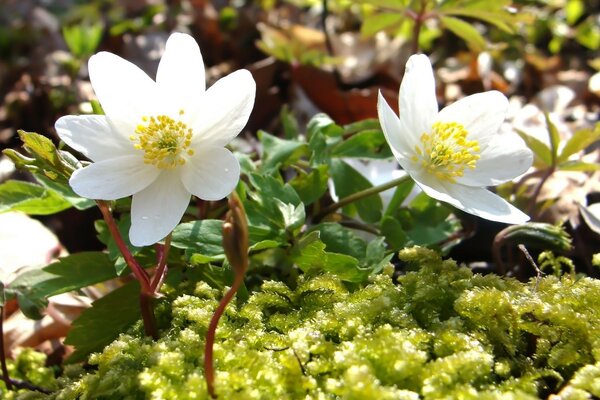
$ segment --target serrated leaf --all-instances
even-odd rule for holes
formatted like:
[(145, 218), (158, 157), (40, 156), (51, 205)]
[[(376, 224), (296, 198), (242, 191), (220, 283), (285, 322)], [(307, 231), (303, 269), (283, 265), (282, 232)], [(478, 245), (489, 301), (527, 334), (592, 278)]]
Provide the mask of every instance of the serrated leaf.
[(466, 41), (470, 48), (474, 51), (480, 52), (484, 50), (486, 46), (486, 42), (483, 36), (470, 24), (458, 18), (446, 16), (441, 16), (440, 19), (445, 27), (456, 35)]
[(308, 173), (301, 171), (289, 183), (295, 190), (304, 204), (309, 205), (319, 199), (327, 190), (327, 183), (329, 178), (327, 165), (318, 165)]
[(116, 274), (112, 262), (105, 253), (97, 252), (81, 252), (64, 257), (41, 269), (30, 269), (17, 276), (8, 286), (11, 293), (17, 296), (19, 303), (24, 305), (25, 309), (23, 311), (29, 318), (41, 318), (40, 309), (45, 307), (47, 297), (79, 289), (114, 278)]
[(90, 199), (84, 198), (76, 194), (67, 183), (58, 181), (52, 180), (44, 176), (37, 174), (35, 177), (38, 182), (42, 185), (55, 191), (61, 195), (64, 199), (74, 206), (77, 210), (85, 210), (95, 206), (97, 201)]
[(327, 250), (331, 252), (347, 254), (359, 259), (365, 256), (367, 244), (364, 240), (360, 238), (350, 229), (344, 227), (337, 223), (323, 223), (313, 227), (310, 231), (315, 231), (319, 232), (319, 239), (327, 246)]
[(327, 252), (325, 250), (326, 245), (319, 239), (319, 232), (314, 232), (310, 233), (302, 238), (294, 248), (293, 255), (294, 262), (306, 273), (324, 271), (334, 274), (344, 281), (355, 282), (360, 282), (366, 279), (371, 271), (359, 269), (359, 263), (357, 259), (349, 255)]
[(52, 189), (46, 188), (39, 185), (22, 181), (10, 180), (0, 185), (0, 212), (15, 211), (20, 211), (32, 215), (47, 215), (56, 213), (72, 207), (71, 203), (65, 200), (62, 196)]
[(335, 123), (330, 117), (323, 113), (319, 113), (310, 120), (307, 125), (307, 136), (309, 140), (316, 132), (320, 132), (322, 134), (327, 137), (337, 137), (343, 135), (344, 129)]
[(568, 139), (563, 148), (558, 158), (558, 163), (566, 162), (570, 156), (579, 152), (585, 149), (592, 144), (600, 139), (600, 122), (592, 129), (584, 129), (577, 131)]
[[(127, 266), (117, 245), (107, 226), (106, 222), (102, 220), (97, 220), (94, 225), (98, 234), (97, 236), (99, 240), (107, 246), (108, 254), (111, 260), (115, 261), (115, 267), (116, 271), (119, 276), (123, 273)], [(141, 247), (137, 247), (131, 244), (129, 237), (129, 231), (131, 224), (131, 219), (130, 214), (125, 214), (120, 219), (116, 220), (117, 228), (126, 246), (133, 256), (137, 255), (142, 249)]]
[(171, 246), (185, 250), (186, 257), (191, 258), (194, 254), (197, 262), (201, 256), (205, 263), (211, 260), (224, 258), (224, 252), (222, 244), (223, 237), (222, 232), (223, 221), (219, 220), (199, 220), (201, 221), (188, 222), (180, 224), (173, 230), (171, 242)]
[(72, 363), (84, 361), (90, 353), (100, 351), (140, 318), (139, 294), (140, 290), (138, 281), (133, 281), (117, 289), (94, 302), (91, 308), (85, 310), (73, 323), (64, 343), (74, 346), (75, 350), (66, 361)]
[(528, 147), (533, 152), (536, 157), (543, 165), (547, 167), (552, 165), (552, 158), (551, 151), (544, 143), (537, 139), (520, 130), (516, 130), (517, 134), (523, 139), (525, 143)]
[(367, 130), (354, 134), (348, 139), (337, 144), (332, 147), (331, 152), (332, 157), (345, 157), (366, 158), (383, 159), (392, 157), (393, 155), (383, 133), (379, 128), (374, 130)]
[[(336, 193), (339, 198), (343, 198), (362, 190), (373, 187), (368, 179), (363, 176), (357, 171), (345, 162), (339, 159), (331, 159), (331, 176), (333, 179)], [(376, 194), (354, 202), (343, 209), (351, 215), (356, 210), (361, 219), (367, 222), (376, 222), (380, 220), (383, 204), (380, 196)]]
[(303, 155), (307, 153), (307, 144), (293, 140), (288, 140), (280, 139), (263, 131), (259, 131), (258, 136), (263, 146), (262, 162), (260, 169), (264, 171), (267, 171), (289, 165), (295, 161)]

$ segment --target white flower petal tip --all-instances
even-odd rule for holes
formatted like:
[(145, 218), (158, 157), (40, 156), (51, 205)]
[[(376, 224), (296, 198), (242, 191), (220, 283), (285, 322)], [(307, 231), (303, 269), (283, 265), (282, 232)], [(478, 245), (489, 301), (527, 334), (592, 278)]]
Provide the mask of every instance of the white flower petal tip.
[(507, 98), (497, 90), (468, 96), (439, 111), (436, 98), (434, 76), (431, 63), (425, 54), (411, 56), (406, 65), (406, 71), (400, 87), (400, 114), (399, 119), (380, 94), (378, 98), (378, 113), (383, 132), (398, 162), (429, 196), (448, 203), (466, 212), (491, 220), (513, 224), (523, 223), (529, 220), (528, 216), (485, 188), (511, 180), (525, 172), (531, 166), (533, 159), (532, 154), (516, 136), (499, 133), (509, 106)]
[(133, 195), (130, 238), (133, 245), (142, 246), (153, 244), (167, 236), (181, 220), (192, 194), (207, 200), (221, 200), (234, 189), (239, 179), (240, 167), (236, 158), (224, 146), (243, 129), (249, 118), (254, 104), (256, 85), (248, 70), (237, 71), (221, 79), (209, 90), (205, 90), (205, 72), (201, 52), (195, 40), (187, 34), (174, 33), (169, 38), (154, 81), (138, 67), (118, 56), (107, 52), (101, 52), (91, 57), (89, 63), (90, 80), (106, 116), (65, 116), (57, 121), (56, 128), (62, 140), (91, 159), (93, 163), (73, 174), (69, 182), (75, 192), (84, 197), (93, 199), (112, 200)]

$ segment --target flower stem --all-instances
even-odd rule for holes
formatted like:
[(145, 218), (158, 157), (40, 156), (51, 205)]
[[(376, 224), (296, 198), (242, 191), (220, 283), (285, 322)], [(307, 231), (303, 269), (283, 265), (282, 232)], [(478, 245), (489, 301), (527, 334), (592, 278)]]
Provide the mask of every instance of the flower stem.
[(0, 309), (0, 361), (2, 372), (2, 379), (5, 384), (7, 389), (11, 391), (13, 390), (13, 386), (10, 378), (6, 362), (6, 357), (4, 345), (4, 336), (3, 329), (4, 315), (4, 311), (5, 307), (3, 305)]
[(535, 220), (539, 216), (537, 210), (536, 211), (537, 200), (545, 183), (551, 176), (555, 171), (555, 167), (553, 166), (547, 169), (541, 177), (531, 196), (529, 203), (528, 212), (532, 220)]
[(211, 319), (206, 336), (204, 360), (204, 371), (206, 379), (208, 392), (212, 398), (217, 398), (214, 386), (214, 364), (213, 349), (217, 326), (219, 321), (227, 306), (243, 282), (244, 276), (243, 274), (235, 274), (233, 284), (221, 300)]
[(105, 201), (99, 200), (97, 202), (104, 219), (115, 242), (126, 262), (141, 285), (142, 291), (151, 292), (150, 283), (150, 278), (146, 272), (135, 259), (127, 247), (119, 231), (108, 205)]
[[(97, 202), (104, 219), (115, 242), (127, 264), (140, 284), (140, 310), (144, 326), (145, 334), (156, 340), (158, 339), (158, 334), (154, 312), (153, 303), (155, 296), (155, 288), (153, 287), (148, 274), (133, 256), (127, 247), (119, 231), (108, 205), (105, 201), (99, 200)], [(159, 267), (163, 264), (162, 260), (164, 259), (163, 271), (166, 267), (166, 251), (160, 256)], [(163, 282), (159, 276), (160, 282)], [(155, 284), (159, 284), (158, 280)]]
[(328, 215), (345, 206), (354, 202), (392, 188), (397, 186), (411, 177), (408, 174), (401, 177), (380, 185), (369, 188), (352, 194), (346, 197), (341, 199), (337, 202), (330, 205), (319, 212), (313, 219), (318, 222)]
[(154, 294), (158, 293), (166, 275), (168, 269), (167, 264), (167, 260), (171, 242), (172, 234), (170, 233), (165, 239), (164, 245), (157, 244), (157, 254), (158, 262), (156, 270), (150, 285)]

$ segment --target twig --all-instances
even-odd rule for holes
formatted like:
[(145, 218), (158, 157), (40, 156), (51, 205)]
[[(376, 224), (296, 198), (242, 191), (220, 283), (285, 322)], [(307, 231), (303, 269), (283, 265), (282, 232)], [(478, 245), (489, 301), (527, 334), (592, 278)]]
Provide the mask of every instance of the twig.
[[(4, 315), (4, 311), (5, 307), (1, 305), (0, 310), (0, 360), (2, 372), (3, 380), (8, 390), (13, 390), (13, 389), (6, 362), (6, 356), (4, 344), (4, 334), (3, 329)], [(2, 286), (2, 295), (4, 298), (4, 292)]]
[(537, 291), (541, 278), (543, 273), (542, 272), (533, 259), (526, 248), (523, 244), (518, 244), (518, 247), (525, 256), (526, 258), (530, 263), (532, 265), (536, 272), (536, 282), (535, 286), (534, 291)]
[[(35, 391), (45, 394), (50, 394), (54, 392), (52, 391), (44, 388), (27, 381), (20, 380), (8, 378), (8, 379), (13, 386), (18, 389), (24, 389), (28, 390)], [(3, 374), (0, 378), (1, 379), (6, 382), (7, 378)]]

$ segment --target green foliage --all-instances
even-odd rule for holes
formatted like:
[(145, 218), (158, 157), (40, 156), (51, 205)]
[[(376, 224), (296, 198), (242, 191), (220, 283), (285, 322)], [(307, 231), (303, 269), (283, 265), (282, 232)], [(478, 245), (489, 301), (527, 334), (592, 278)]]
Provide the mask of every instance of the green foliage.
[(92, 24), (88, 23), (77, 24), (79, 25), (64, 26), (62, 29), (62, 33), (66, 43), (71, 53), (76, 57), (82, 59), (89, 57), (96, 52), (103, 34), (103, 27), (102, 23), (96, 23)]
[[(20, 381), (26, 381), (32, 384), (47, 390), (55, 390), (59, 388), (53, 369), (45, 366), (46, 359), (45, 355), (30, 348), (23, 348), (17, 355), (14, 360), (8, 360), (7, 365), (10, 377)], [(24, 389), (9, 391), (6, 388), (4, 381), (0, 380), (0, 397), (5, 400), (24, 399), (37, 399), (46, 397), (43, 394), (34, 392)]]
[(20, 274), (4, 289), (8, 299), (16, 297), (22, 310), (28, 317), (36, 319), (42, 318), (41, 311), (47, 304), (47, 297), (86, 287), (90, 285), (108, 280), (116, 276), (114, 265), (106, 254), (99, 252), (83, 252), (64, 257), (42, 269), (29, 269)]
[[(217, 394), (223, 398), (332, 399), (337, 398), (417, 399), (460, 398), (498, 399), (503, 398), (534, 399), (554, 393), (569, 394), (570, 398), (598, 395), (600, 332), (600, 283), (595, 279), (547, 276), (537, 282), (525, 283), (493, 275), (479, 276), (449, 260), (442, 260), (437, 253), (420, 247), (400, 251), (400, 259), (414, 270), (399, 277), (396, 285), (388, 273), (377, 275), (362, 285), (347, 286), (333, 275), (300, 276), (293, 287), (274, 281), (267, 281), (240, 306), (230, 305), (218, 329), (215, 349)], [(166, 399), (208, 398), (202, 373), (203, 339), (221, 292), (201, 281), (194, 284), (187, 283), (187, 294), (169, 294), (171, 325), (157, 342), (141, 339), (139, 330), (122, 335), (89, 361), (98, 369), (79, 378), (62, 381), (62, 391), (48, 397), (58, 399), (97, 398), (152, 398), (159, 395)]]
[(20, 181), (10, 180), (0, 184), (0, 212), (15, 211), (19, 211), (24, 212), (30, 215), (45, 215), (54, 214), (71, 207), (71, 203), (67, 201), (55, 191), (36, 184)]

